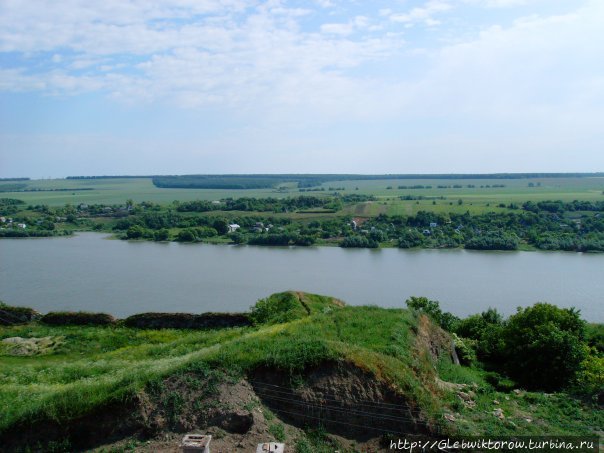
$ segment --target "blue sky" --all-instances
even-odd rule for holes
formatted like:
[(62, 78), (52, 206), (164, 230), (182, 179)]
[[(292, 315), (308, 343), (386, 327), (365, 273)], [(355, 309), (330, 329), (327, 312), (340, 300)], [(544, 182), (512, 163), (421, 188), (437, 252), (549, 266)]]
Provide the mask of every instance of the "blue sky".
[(604, 0), (438, 0), (360, 1), (120, 0), (89, 1), (77, 0), (0, 0), (0, 177), (60, 177), (70, 175), (311, 172), (316, 173), (408, 173), (566, 171), (603, 171), (604, 161)]

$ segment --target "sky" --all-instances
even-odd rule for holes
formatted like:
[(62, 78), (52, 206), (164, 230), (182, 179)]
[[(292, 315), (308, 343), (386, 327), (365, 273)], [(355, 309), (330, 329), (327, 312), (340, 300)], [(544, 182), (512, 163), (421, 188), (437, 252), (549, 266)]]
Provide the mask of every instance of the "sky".
[(305, 1), (181, 0), (0, 0), (0, 177), (46, 178), (79, 175), (210, 174), (215, 173), (414, 173), (573, 172), (604, 171), (604, 0), (309, 0)]

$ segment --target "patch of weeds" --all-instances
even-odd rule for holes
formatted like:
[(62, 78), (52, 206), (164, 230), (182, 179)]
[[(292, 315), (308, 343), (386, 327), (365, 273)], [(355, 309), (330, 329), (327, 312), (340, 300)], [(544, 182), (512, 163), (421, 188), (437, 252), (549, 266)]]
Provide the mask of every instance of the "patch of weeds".
[(490, 384), (497, 390), (503, 392), (510, 392), (517, 387), (516, 383), (510, 379), (495, 372), (489, 372), (485, 373), (485, 377), (486, 381)]
[(192, 390), (197, 390), (203, 387), (204, 382), (196, 376), (188, 374), (184, 376), (183, 380), (186, 385), (186, 386)]
[(539, 404), (544, 403), (547, 401), (545, 396), (542, 393), (526, 392), (523, 397), (524, 401), (530, 404)]
[(146, 386), (146, 388), (149, 394), (153, 396), (157, 396), (161, 395), (164, 391), (165, 389), (165, 385), (162, 379), (156, 379), (149, 381)]
[(262, 410), (264, 417), (266, 421), (271, 421), (275, 419), (275, 415), (268, 409), (269, 408), (263, 407)]
[[(136, 451), (138, 447), (140, 442), (134, 439), (130, 439), (124, 446), (120, 447), (113, 448), (109, 450), (108, 449), (108, 453), (121, 453), (132, 452)], [(101, 450), (104, 451), (106, 450)]]
[(248, 402), (242, 407), (246, 410), (246, 411), (251, 412), (256, 408), (259, 406), (259, 402), (255, 400), (253, 400)]
[(192, 405), (194, 410), (198, 412), (204, 412), (211, 408), (213, 406), (211, 402), (207, 402), (201, 399), (198, 399), (194, 401)]
[(172, 391), (167, 394), (164, 401), (164, 405), (168, 419), (171, 425), (175, 423), (182, 410), (184, 404), (184, 400), (181, 394), (175, 391)]
[(285, 434), (284, 427), (283, 425), (279, 423), (275, 423), (275, 424), (270, 425), (268, 432), (278, 441), (280, 442), (284, 442), (286, 438)]
[(331, 453), (335, 451), (343, 451), (341, 445), (331, 437), (327, 435), (327, 432), (321, 427), (314, 429), (310, 429), (305, 432), (305, 437), (297, 439), (295, 446), (295, 453)]
[(290, 381), (291, 388), (298, 389), (305, 385), (305, 381), (304, 377), (300, 374), (296, 373), (291, 376)]
[(57, 453), (68, 452), (72, 451), (70, 443), (68, 439), (64, 439), (59, 441), (52, 441), (48, 442), (44, 451), (51, 453)]
[(212, 435), (214, 439), (220, 439), (225, 438), (227, 434), (226, 431), (223, 430), (219, 428), (216, 428)]

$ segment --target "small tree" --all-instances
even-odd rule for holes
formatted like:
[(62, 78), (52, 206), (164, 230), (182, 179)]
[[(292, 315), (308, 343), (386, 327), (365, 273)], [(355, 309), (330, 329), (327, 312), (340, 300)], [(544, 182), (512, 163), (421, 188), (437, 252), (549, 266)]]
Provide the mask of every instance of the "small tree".
[(433, 319), (442, 328), (449, 331), (452, 331), (455, 324), (459, 322), (459, 318), (452, 314), (447, 312), (443, 312), (440, 307), (438, 301), (434, 301), (424, 297), (417, 297), (413, 296), (409, 299), (407, 299), (406, 303), (409, 308), (417, 311), (425, 313)]
[(510, 317), (502, 332), (504, 347), (503, 351), (506, 361), (506, 368), (510, 376), (526, 387), (551, 391), (561, 389), (571, 382), (587, 356), (588, 349), (585, 340), (585, 322), (581, 319), (576, 309), (563, 309), (547, 303), (538, 303), (531, 307), (523, 309), (519, 308), (517, 313)]

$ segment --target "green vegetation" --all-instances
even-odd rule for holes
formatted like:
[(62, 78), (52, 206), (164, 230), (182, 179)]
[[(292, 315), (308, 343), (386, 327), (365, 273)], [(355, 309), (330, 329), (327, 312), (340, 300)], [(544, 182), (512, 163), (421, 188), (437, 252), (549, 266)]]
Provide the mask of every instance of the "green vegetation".
[[(7, 197), (0, 199), (0, 214), (4, 219), (0, 229), (0, 237), (54, 236), (89, 230), (111, 232), (124, 239), (140, 240), (224, 243), (285, 246), (336, 245), (344, 247), (457, 248), (488, 250), (562, 250), (588, 252), (604, 250), (604, 202), (602, 192), (604, 177), (597, 175), (574, 177), (567, 175), (486, 175), (463, 179), (460, 175), (445, 175), (437, 179), (411, 179), (409, 175), (364, 176), (344, 175), (337, 182), (334, 175), (269, 175), (264, 179), (272, 184), (269, 188), (247, 189), (166, 189), (153, 186), (150, 178), (88, 178), (40, 181), (20, 181), (29, 191), (7, 192)], [(259, 182), (263, 175), (225, 175), (192, 179), (233, 182), (237, 177)], [(47, 193), (64, 193), (62, 189), (74, 189), (71, 198), (47, 198)], [(37, 204), (31, 202), (33, 193), (41, 194)], [(311, 191), (313, 195), (300, 195), (300, 190)], [(300, 188), (308, 182), (321, 185)], [(71, 204), (57, 205), (62, 200)]]
[(290, 322), (311, 315), (322, 313), (328, 313), (334, 309), (345, 305), (336, 299), (330, 297), (298, 292), (289, 291), (286, 292), (274, 294), (265, 299), (259, 300), (252, 308), (250, 314), (250, 319), (256, 324), (272, 324)]
[[(125, 408), (143, 392), (161, 403), (168, 426), (178, 426), (178, 416), (191, 403), (173, 382), (185, 382), (189, 390), (211, 392), (224, 381), (231, 386), (263, 367), (287, 377), (296, 387), (305, 383), (307, 369), (335, 361), (350, 364), (403, 396), (423, 426), (429, 426), (432, 434), (495, 435), (590, 435), (604, 423), (604, 415), (594, 399), (603, 391), (602, 352), (588, 348), (588, 342), (597, 340), (601, 327), (593, 327), (582, 337), (585, 326), (576, 312), (542, 304), (523, 309), (505, 321), (493, 310), (461, 320), (445, 316), (436, 302), (421, 297), (408, 300), (409, 310), (372, 307), (348, 307), (329, 297), (287, 291), (259, 301), (249, 315), (256, 324), (252, 327), (187, 330), (130, 328), (118, 323), (105, 326), (50, 326), (33, 322), (25, 325), (0, 327), (0, 338), (50, 339), (44, 354), (16, 354), (8, 347), (0, 349), (0, 439), (37, 423), (66, 425), (84, 415), (112, 405)], [(499, 330), (502, 340), (501, 363), (486, 362), (480, 345), (492, 327)], [(298, 451), (321, 451), (332, 442), (326, 432), (312, 429), (296, 441)], [(469, 359), (464, 366), (454, 365), (451, 358), (451, 336), (429, 321), (430, 316), (457, 333), (457, 352)], [(273, 416), (266, 415), (268, 432), (277, 440), (285, 438), (287, 429)], [(531, 391), (520, 390), (523, 382), (531, 385)], [(577, 356), (573, 341), (585, 352)], [(558, 353), (569, 359), (563, 366)], [(541, 393), (540, 389), (557, 392), (549, 394)], [(247, 405), (239, 410), (256, 407)]]
[(0, 302), (0, 325), (7, 325), (25, 324), (38, 319), (41, 315), (31, 308), (25, 307), (10, 306), (1, 301)]
[(40, 322), (50, 325), (91, 325), (100, 326), (114, 324), (115, 322), (115, 318), (109, 314), (103, 313), (75, 312), (49, 312), (40, 318)]
[(442, 311), (438, 302), (422, 297), (413, 297), (406, 301), (409, 308), (427, 315), (446, 330), (454, 334), (454, 340), (462, 363), (483, 368), (498, 373), (490, 375), (497, 387), (506, 387), (500, 383), (508, 381), (512, 387), (516, 384), (528, 389), (547, 391), (571, 390), (577, 393), (596, 398), (604, 391), (604, 355), (599, 342), (602, 332), (602, 325), (592, 325), (588, 339), (587, 323), (581, 319), (579, 310), (562, 308), (546, 303), (537, 303), (531, 307), (521, 308), (506, 320), (494, 309), (463, 319)]

